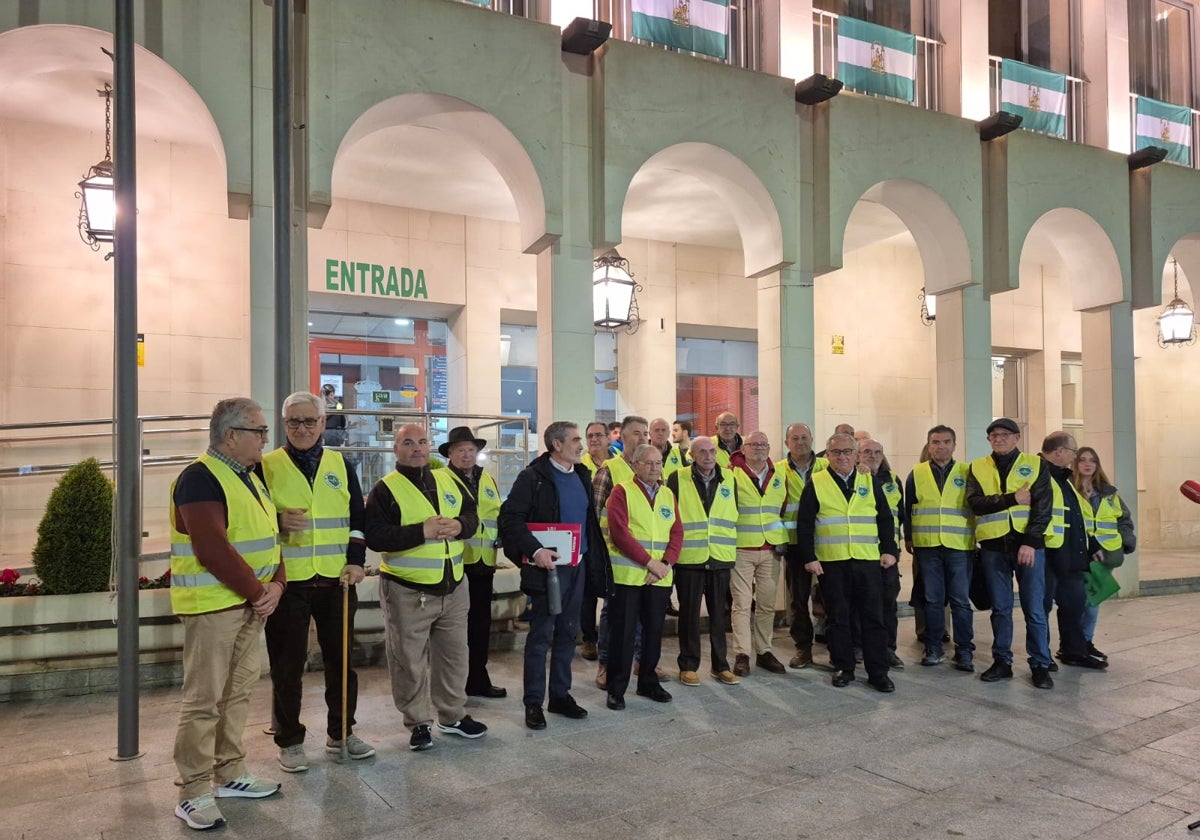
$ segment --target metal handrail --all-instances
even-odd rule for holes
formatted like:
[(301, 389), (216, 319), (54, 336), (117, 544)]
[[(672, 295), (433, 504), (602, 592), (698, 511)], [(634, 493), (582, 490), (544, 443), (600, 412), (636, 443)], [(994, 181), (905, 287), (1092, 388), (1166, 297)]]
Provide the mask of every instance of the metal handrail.
[[(8, 424), (0, 424), (0, 432), (12, 430), (48, 428), (95, 425), (111, 425), (115, 422), (111, 419), (98, 419), (43, 421), (32, 423)], [(139, 417), (140, 422), (160, 422), (190, 420), (208, 420), (211, 415), (203, 414), (187, 414), (183, 415), (151, 415)]]
[[(28, 475), (44, 476), (62, 474), (78, 464), (65, 462), (64, 464), (47, 464), (5, 468), (0, 468), (0, 478), (13, 477), (22, 477)], [(143, 456), (141, 460), (142, 466), (157, 466), (189, 463), (197, 458), (196, 453), (186, 455), (154, 456)], [(109, 459), (98, 461), (99, 466), (103, 469), (113, 469), (116, 465), (116, 461)]]

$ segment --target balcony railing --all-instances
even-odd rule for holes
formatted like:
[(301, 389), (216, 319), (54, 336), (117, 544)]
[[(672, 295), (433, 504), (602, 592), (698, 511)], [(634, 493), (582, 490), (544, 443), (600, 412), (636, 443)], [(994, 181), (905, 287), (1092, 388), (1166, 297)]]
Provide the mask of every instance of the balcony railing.
[[(1085, 109), (1086, 101), (1084, 79), (1066, 75), (1066, 116), (1065, 139), (1078, 143), (1085, 143)], [(996, 56), (989, 56), (989, 89), (990, 113), (995, 113), (1001, 109), (1002, 92), (1001, 68), (1003, 59)]]
[(537, 0), (487, 0), (487, 2), (476, 2), (476, 0), (459, 0), (468, 4), (480, 6), (502, 13), (529, 19), (537, 19)]
[[(942, 42), (917, 35), (915, 98), (912, 104), (917, 107), (929, 110), (940, 110), (940, 78)], [(837, 75), (838, 14), (814, 8), (813, 13), (814, 41), (814, 72), (833, 77)], [(892, 97), (879, 96), (885, 100)]]
[[(1200, 168), (1198, 160), (1200, 156), (1200, 111), (1190, 108), (1192, 117), (1191, 132), (1191, 160), (1190, 164), (1191, 168)], [(1131, 93), (1130, 98), (1131, 134), (1131, 149), (1137, 149), (1137, 94)]]
[(611, 37), (686, 55), (701, 59), (753, 70), (760, 70), (762, 66), (762, 35), (761, 0), (730, 0), (728, 7), (728, 38), (727, 55), (725, 60), (639, 39), (633, 38), (633, 16), (631, 0), (593, 0), (594, 19), (606, 21), (612, 24), (613, 29)]

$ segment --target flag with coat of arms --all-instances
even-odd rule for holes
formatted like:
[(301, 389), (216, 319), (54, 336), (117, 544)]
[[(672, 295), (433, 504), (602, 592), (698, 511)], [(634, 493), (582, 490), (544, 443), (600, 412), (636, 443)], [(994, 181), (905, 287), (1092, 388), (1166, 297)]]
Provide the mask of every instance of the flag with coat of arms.
[(632, 0), (634, 38), (723, 59), (727, 58), (729, 19), (728, 0)]
[(1166, 160), (1191, 166), (1192, 124), (1192, 112), (1188, 106), (1178, 106), (1139, 95), (1136, 101), (1135, 133), (1135, 151), (1152, 145), (1168, 149)]
[(1005, 58), (1001, 65), (1001, 110), (1022, 116), (1021, 128), (1048, 134), (1061, 138), (1066, 136), (1066, 75)]
[(838, 20), (837, 55), (837, 77), (848, 87), (860, 92), (877, 94), (911, 102), (915, 100), (916, 78), (916, 36), (908, 33), (842, 15)]

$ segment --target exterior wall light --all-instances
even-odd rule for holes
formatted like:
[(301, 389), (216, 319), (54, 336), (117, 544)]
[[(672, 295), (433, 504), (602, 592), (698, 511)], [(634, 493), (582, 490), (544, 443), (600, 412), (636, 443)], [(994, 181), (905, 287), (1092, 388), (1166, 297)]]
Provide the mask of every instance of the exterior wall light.
[(936, 296), (927, 293), (924, 286), (923, 286), (918, 296), (920, 301), (920, 316), (922, 323), (928, 326), (932, 325), (936, 319)]
[(1172, 258), (1173, 274), (1173, 298), (1160, 314), (1158, 319), (1159, 331), (1158, 342), (1161, 347), (1181, 347), (1196, 344), (1195, 312), (1178, 296), (1178, 267), (1176, 258)]
[[(102, 243), (110, 244), (114, 242), (116, 209), (114, 183), (114, 166), (112, 160), (112, 108), (113, 88), (106, 83), (104, 89), (96, 92), (105, 100), (105, 150), (104, 159), (90, 168), (86, 176), (78, 184), (79, 189), (74, 196), (81, 200), (77, 225), (81, 238), (94, 251), (99, 251)], [(110, 251), (106, 259), (113, 255)]]
[(598, 329), (613, 331), (623, 329), (630, 334), (636, 332), (641, 322), (635, 293), (643, 289), (635, 281), (629, 269), (629, 262), (613, 248), (594, 260), (593, 285), (593, 302), (594, 326)]

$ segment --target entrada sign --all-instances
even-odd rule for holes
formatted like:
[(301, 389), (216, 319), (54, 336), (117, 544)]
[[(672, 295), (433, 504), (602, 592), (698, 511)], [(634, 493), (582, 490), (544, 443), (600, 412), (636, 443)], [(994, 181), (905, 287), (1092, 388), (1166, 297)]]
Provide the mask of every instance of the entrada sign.
[(377, 264), (327, 259), (325, 284), (328, 291), (366, 294), (404, 298), (414, 298), (429, 299), (423, 269), (415, 271), (406, 267), (385, 266)]

